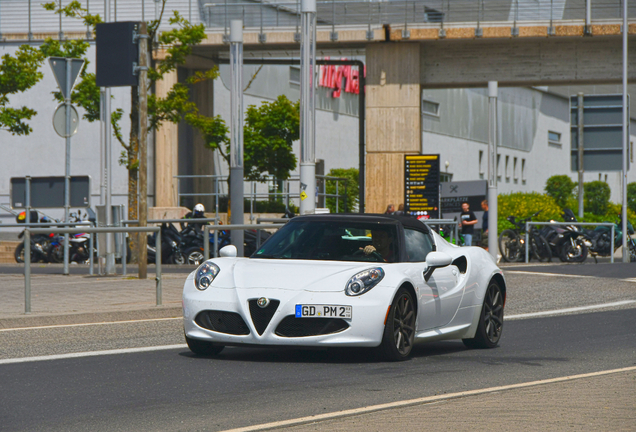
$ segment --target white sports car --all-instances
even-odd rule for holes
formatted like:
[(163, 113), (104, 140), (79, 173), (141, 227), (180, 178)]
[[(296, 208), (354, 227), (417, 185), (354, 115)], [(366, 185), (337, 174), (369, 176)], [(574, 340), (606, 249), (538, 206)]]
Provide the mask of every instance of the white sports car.
[(237, 258), (235, 246), (227, 246), (221, 250), (222, 257), (208, 260), (188, 276), (184, 286), (183, 299), (185, 338), (190, 349), (198, 355), (216, 355), (226, 346), (377, 347), (390, 361), (409, 358), (414, 343), (447, 339), (461, 339), (469, 347), (495, 348), (501, 337), (506, 290), (503, 274), (489, 254), (479, 247), (455, 247), (415, 218), (361, 214), (357, 215), (309, 215), (294, 218), (272, 236), (250, 258)]

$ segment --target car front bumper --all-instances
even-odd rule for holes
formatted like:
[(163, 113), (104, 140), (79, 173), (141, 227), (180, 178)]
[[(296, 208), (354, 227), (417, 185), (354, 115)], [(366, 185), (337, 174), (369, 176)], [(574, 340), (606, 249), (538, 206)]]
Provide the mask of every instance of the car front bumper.
[[(183, 315), (185, 332), (188, 337), (228, 345), (298, 346), (313, 347), (343, 346), (360, 347), (375, 347), (381, 343), (388, 307), (391, 303), (394, 290), (388, 287), (377, 286), (363, 295), (354, 297), (346, 296), (343, 291), (333, 292), (267, 288), (217, 288), (211, 287), (203, 291), (196, 289), (191, 275), (185, 282), (183, 297)], [(296, 327), (301, 327), (307, 323), (308, 318), (294, 318), (296, 305), (350, 305), (352, 309), (351, 319), (344, 319), (347, 325), (346, 329), (328, 333), (309, 336), (281, 336), (279, 325), (284, 320)], [(196, 319), (199, 314), (206, 311), (222, 311), (240, 315), (246, 327), (249, 334), (231, 334), (224, 331), (212, 330), (196, 323)], [(257, 330), (256, 319), (250, 311), (250, 302), (263, 297), (279, 303), (263, 331), (263, 321), (260, 325), (261, 335)], [(313, 318), (313, 320), (328, 320), (328, 318)]]

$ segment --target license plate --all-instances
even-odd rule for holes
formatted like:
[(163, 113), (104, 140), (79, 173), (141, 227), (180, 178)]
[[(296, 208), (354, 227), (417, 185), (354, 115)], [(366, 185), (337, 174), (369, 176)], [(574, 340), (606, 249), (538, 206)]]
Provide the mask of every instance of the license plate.
[(306, 318), (310, 317), (319, 318), (336, 318), (351, 319), (352, 315), (352, 306), (338, 305), (302, 305), (296, 305), (295, 314), (295, 318)]

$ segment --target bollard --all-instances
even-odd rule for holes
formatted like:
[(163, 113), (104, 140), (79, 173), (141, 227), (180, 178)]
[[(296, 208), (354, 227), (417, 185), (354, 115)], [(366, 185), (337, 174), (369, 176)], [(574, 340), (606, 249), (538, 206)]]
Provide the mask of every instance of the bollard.
[(25, 276), (25, 313), (28, 314), (31, 312), (31, 270), (30, 266), (31, 260), (31, 236), (30, 231), (27, 227), (24, 232), (24, 260), (25, 268), (24, 272)]
[(218, 257), (218, 249), (219, 251), (218, 242), (218, 229), (215, 229), (214, 234), (214, 251), (213, 255), (215, 258)]
[(204, 256), (205, 260), (209, 260), (209, 231), (208, 226), (204, 226), (204, 240), (203, 238), (204, 244)]
[[(614, 256), (615, 238), (614, 239), (615, 232), (615, 227), (613, 223), (611, 226), (611, 263), (614, 263)], [(621, 253), (625, 254), (625, 250)], [(622, 234), (625, 235), (625, 233)]]
[(94, 273), (94, 233), (90, 233), (89, 252), (90, 255), (89, 260), (89, 274), (92, 276)]
[(155, 259), (156, 263), (156, 305), (158, 306), (162, 305), (162, 284), (161, 271), (162, 273), (161, 264), (162, 259), (161, 254), (161, 229), (157, 231), (156, 242), (156, 255)]
[[(125, 276), (127, 275), (127, 250), (128, 242), (127, 237), (125, 233), (122, 233), (123, 237), (123, 243), (122, 241), (123, 246), (121, 255), (122, 265), (122, 275)], [(142, 235), (146, 235), (145, 233)]]

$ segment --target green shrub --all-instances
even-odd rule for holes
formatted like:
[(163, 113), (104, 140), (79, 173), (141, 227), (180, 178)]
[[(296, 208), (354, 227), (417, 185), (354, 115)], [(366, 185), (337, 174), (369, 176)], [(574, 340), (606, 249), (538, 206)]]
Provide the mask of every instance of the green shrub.
[(531, 216), (536, 212), (541, 211), (539, 215), (532, 220), (535, 221), (547, 221), (551, 220), (562, 221), (562, 210), (553, 197), (535, 192), (536, 193), (520, 193), (502, 194), (498, 196), (498, 230), (500, 234), (505, 229), (515, 227), (506, 219), (510, 216), (514, 216), (518, 219), (524, 219)]
[(636, 213), (636, 182), (632, 182), (627, 184), (627, 203), (628, 209), (635, 213)]
[(567, 207), (569, 199), (574, 198), (574, 189), (576, 188), (576, 184), (566, 175), (554, 175), (547, 180), (545, 190), (547, 195), (555, 199), (558, 205), (562, 207)]
[[(356, 168), (350, 168), (348, 169), (331, 169), (327, 175), (334, 177), (339, 177), (348, 179), (346, 190), (346, 207), (345, 209), (344, 186), (344, 182), (340, 181), (338, 188), (338, 193), (343, 196), (338, 199), (338, 212), (344, 213), (346, 208), (346, 212), (354, 212), (358, 205), (359, 197), (359, 170)], [(326, 180), (326, 190), (327, 194), (336, 194), (336, 181), (330, 180)], [(326, 198), (326, 207), (329, 208), (331, 213), (336, 213), (336, 197)]]
[(608, 211), (611, 192), (609, 185), (602, 181), (593, 181), (591, 182), (584, 183), (584, 211), (599, 215), (605, 215)]

